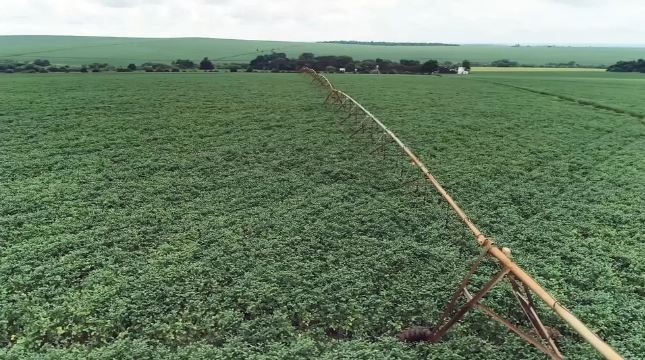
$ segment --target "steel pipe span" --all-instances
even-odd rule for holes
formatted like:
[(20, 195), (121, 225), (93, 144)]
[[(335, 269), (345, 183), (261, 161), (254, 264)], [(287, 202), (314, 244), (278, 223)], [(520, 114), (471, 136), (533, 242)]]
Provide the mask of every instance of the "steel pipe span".
[(303, 71), (313, 76), (315, 81), (330, 91), (330, 96), (338, 96), (345, 99), (362, 112), (381, 128), (384, 132), (412, 161), (420, 170), (425, 178), (429, 181), (472, 233), (479, 245), (485, 248), (491, 256), (496, 259), (541, 299), (563, 320), (601, 354), (608, 359), (624, 359), (613, 348), (592, 331), (569, 310), (562, 305), (558, 300), (545, 289), (531, 276), (518, 265), (488, 238), (482, 232), (468, 217), (464, 211), (409, 147), (408, 147), (389, 129), (375, 116), (358, 102), (346, 93), (335, 88), (325, 76), (305, 67)]

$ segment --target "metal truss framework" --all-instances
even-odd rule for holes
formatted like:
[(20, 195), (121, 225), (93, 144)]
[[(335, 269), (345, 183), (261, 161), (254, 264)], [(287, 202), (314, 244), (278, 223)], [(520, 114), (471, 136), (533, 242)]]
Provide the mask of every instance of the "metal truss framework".
[[(350, 127), (351, 136), (365, 135), (378, 145), (369, 152), (385, 157), (390, 146), (396, 146), (410, 159), (417, 169), (415, 174), (408, 168), (400, 172), (403, 183), (419, 185), (422, 180), (429, 182), (474, 236), (477, 242), (482, 248), (482, 252), (474, 261), (469, 271), (458, 286), (432, 331), (429, 341), (437, 342), (471, 310), (477, 309), (497, 321), (553, 359), (564, 359), (557, 345), (553, 330), (544, 324), (538, 315), (538, 309), (534, 300), (534, 296), (538, 297), (558, 316), (607, 359), (623, 359), (610, 345), (602, 340), (512, 260), (510, 249), (497, 247), (494, 242), (482, 233), (413, 152), (377, 118), (350, 96), (334, 87), (326, 77), (309, 68), (305, 68), (301, 70), (312, 77), (312, 82), (329, 92), (324, 102), (333, 106), (341, 115), (341, 122), (353, 121)], [(491, 308), (481, 303), (485, 296), (497, 285), (505, 281), (509, 282), (513, 294), (526, 318), (531, 330), (525, 330), (523, 326), (500, 315)], [(500, 270), (478, 290), (471, 292), (468, 287), (473, 276), (478, 270), (483, 260), (491, 257), (499, 264)]]

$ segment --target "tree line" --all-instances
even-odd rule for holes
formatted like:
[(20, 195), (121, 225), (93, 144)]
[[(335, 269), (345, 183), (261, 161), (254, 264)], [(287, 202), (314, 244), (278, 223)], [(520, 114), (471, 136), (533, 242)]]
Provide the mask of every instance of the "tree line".
[[(318, 71), (331, 72), (337, 72), (344, 68), (346, 72), (359, 73), (369, 73), (376, 72), (392, 74), (400, 73), (405, 74), (456, 73), (459, 66), (470, 68), (471, 64), (467, 59), (457, 64), (450, 62), (439, 63), (436, 59), (423, 62), (403, 59), (398, 62), (379, 58), (371, 60), (356, 60), (349, 56), (316, 56), (311, 53), (304, 53), (295, 59), (290, 58), (284, 53), (272, 53), (265, 55), (260, 55), (246, 64), (242, 63), (221, 65), (221, 68), (232, 72), (236, 72), (243, 69), (248, 72), (259, 71), (286, 72), (297, 71), (306, 66)], [(107, 63), (93, 63), (79, 66), (61, 65), (55, 65), (45, 59), (37, 59), (31, 62), (20, 62), (8, 61), (0, 62), (0, 72), (12, 73), (17, 72), (36, 73), (59, 72), (102, 72), (106, 71), (127, 72), (139, 71), (152, 72), (175, 72), (200, 70), (205, 71), (216, 71), (216, 65), (206, 57), (197, 63), (189, 59), (176, 59), (169, 64), (148, 62), (138, 65), (133, 63), (126, 66), (112, 66)]]
[(344, 68), (344, 72), (367, 73), (377, 72), (391, 74), (407, 74), (456, 73), (459, 66), (470, 69), (471, 65), (471, 61), (465, 60), (460, 63), (456, 64), (449, 62), (440, 63), (436, 60), (428, 60), (423, 63), (417, 60), (413, 60), (403, 59), (398, 62), (379, 58), (375, 59), (360, 60), (356, 60), (349, 56), (336, 56), (330, 55), (316, 56), (312, 53), (303, 53), (297, 58), (290, 58), (284, 53), (274, 53), (258, 56), (248, 64), (250, 71), (259, 70), (267, 70), (275, 72), (285, 71), (295, 71), (306, 66), (317, 71), (332, 72), (337, 72)]
[[(147, 62), (139, 65), (132, 63), (126, 66), (112, 66), (107, 63), (93, 63), (79, 66), (61, 65), (55, 65), (46, 59), (37, 59), (31, 62), (5, 61), (0, 61), (0, 72), (10, 73), (19, 72), (27, 73), (72, 72), (81, 72), (81, 73), (110, 71), (123, 72), (143, 71), (148, 72), (176, 72), (192, 70), (215, 71), (216, 67), (212, 61), (205, 57), (200, 62), (196, 63), (191, 60), (185, 59), (179, 59), (168, 64)], [(234, 71), (234, 65), (229, 65), (228, 69)]]
[[(473, 66), (518, 67), (541, 67), (564, 68), (586, 67), (572, 61), (564, 63), (549, 63), (541, 66), (521, 64), (516, 61), (505, 59), (496, 60), (486, 64), (473, 62), (466, 60), (456, 63), (448, 61), (441, 62), (433, 59), (422, 62), (417, 60), (403, 59), (396, 61), (378, 58), (374, 59), (356, 60), (349, 56), (342, 56), (329, 55), (317, 56), (307, 51), (296, 58), (290, 58), (284, 53), (273, 52), (265, 55), (259, 55), (248, 63), (238, 63), (220, 64), (216, 67), (215, 63), (207, 57), (198, 62), (188, 59), (176, 59), (169, 64), (148, 62), (138, 65), (133, 63), (126, 66), (115, 66), (105, 63), (94, 63), (78, 66), (52, 64), (48, 59), (37, 59), (31, 62), (0, 61), (0, 72), (12, 73), (17, 72), (37, 73), (58, 72), (102, 72), (106, 71), (127, 72), (139, 71), (152, 72), (215, 71), (219, 68), (233, 72), (244, 70), (248, 72), (258, 71), (287, 72), (297, 71), (306, 66), (322, 72), (339, 72), (343, 68), (345, 72), (358, 73), (412, 74), (456, 74), (459, 66), (469, 70)], [(645, 62), (642, 58), (636, 61), (621, 61), (607, 68), (608, 71), (637, 72), (644, 72)]]

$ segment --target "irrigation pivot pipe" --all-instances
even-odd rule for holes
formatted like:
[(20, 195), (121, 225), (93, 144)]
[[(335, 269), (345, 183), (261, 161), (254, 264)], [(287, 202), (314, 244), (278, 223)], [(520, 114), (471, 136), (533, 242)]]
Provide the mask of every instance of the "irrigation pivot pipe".
[(488, 253), (495, 258), (504, 266), (519, 280), (523, 283), (548, 305), (554, 312), (568, 324), (603, 356), (608, 359), (624, 359), (616, 351), (593, 332), (525, 271), (508, 257), (494, 242), (486, 237), (481, 231), (468, 217), (464, 211), (431, 173), (428, 169), (410, 149), (390, 130), (377, 118), (354, 99), (344, 92), (334, 88), (325, 76), (307, 68), (306, 72), (313, 76), (322, 78), (324, 83), (330, 87), (330, 91), (336, 95), (346, 99), (363, 112), (386, 133), (389, 138), (399, 146), (402, 150), (422, 172), (424, 176), (434, 187), (469, 229), (480, 246), (486, 248)]

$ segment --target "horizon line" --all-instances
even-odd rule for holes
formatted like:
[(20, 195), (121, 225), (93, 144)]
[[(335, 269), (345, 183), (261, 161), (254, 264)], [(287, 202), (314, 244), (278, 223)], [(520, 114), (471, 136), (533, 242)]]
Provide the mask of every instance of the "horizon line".
[[(220, 37), (198, 36), (129, 36), (107, 35), (88, 35), (66, 34), (0, 34), (0, 37), (73, 37), (96, 38), (113, 38), (136, 39), (202, 39), (225, 40), (250, 41), (280, 42), (297, 43), (324, 43), (347, 42), (352, 41), (364, 43), (375, 42), (397, 44), (413, 43), (446, 44), (446, 46), (455, 45), (495, 46), (507, 46), (520, 45), (520, 47), (536, 46), (575, 47), (645, 47), (645, 43), (583, 43), (569, 42), (565, 43), (549, 42), (457, 42), (431, 41), (400, 41), (378, 40), (289, 40), (255, 39), (233, 38)], [(437, 47), (442, 45), (433, 45)]]

